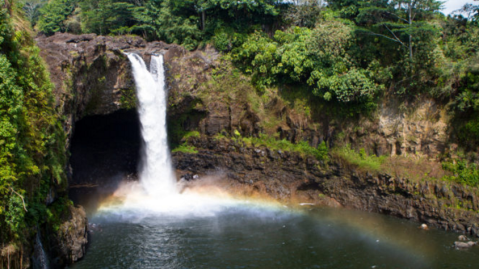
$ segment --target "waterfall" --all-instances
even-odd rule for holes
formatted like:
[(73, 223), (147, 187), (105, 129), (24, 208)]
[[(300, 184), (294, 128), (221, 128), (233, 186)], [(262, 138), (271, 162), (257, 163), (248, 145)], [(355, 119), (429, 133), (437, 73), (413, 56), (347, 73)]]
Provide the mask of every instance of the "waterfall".
[(40, 236), (40, 232), (38, 231), (36, 236), (35, 239), (34, 250), (32, 258), (33, 268), (36, 269), (49, 269), (50, 267), (48, 258), (42, 244)]
[(166, 122), (167, 94), (165, 84), (165, 79), (163, 61), (163, 55), (157, 56), (151, 55), (150, 71), (141, 57), (136, 54), (127, 54), (131, 64), (139, 103), (138, 110), (142, 129), (141, 131), (144, 143), (142, 151), (142, 165), (140, 169), (140, 181), (147, 193), (153, 196), (163, 196), (176, 193), (175, 177), (171, 164), (167, 138)]

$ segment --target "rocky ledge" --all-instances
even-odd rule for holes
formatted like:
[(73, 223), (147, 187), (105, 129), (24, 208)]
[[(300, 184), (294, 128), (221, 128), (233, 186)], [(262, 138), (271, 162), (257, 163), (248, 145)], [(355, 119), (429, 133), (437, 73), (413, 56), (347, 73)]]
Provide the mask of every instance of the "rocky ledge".
[(58, 230), (53, 238), (51, 238), (51, 245), (52, 249), (51, 253), (55, 254), (53, 261), (56, 262), (56, 267), (63, 267), (69, 264), (71, 264), (77, 261), (83, 257), (86, 251), (86, 245), (88, 242), (88, 221), (85, 212), (81, 206), (78, 207), (70, 206), (71, 219), (61, 224)]
[(49, 37), (39, 36), (35, 39), (40, 50), (40, 54), (47, 64), (49, 68), (51, 80), (55, 85), (56, 104), (60, 111), (65, 117), (64, 127), (68, 137), (67, 146), (69, 143), (75, 122), (86, 116), (93, 115), (106, 115), (122, 109), (134, 109), (136, 105), (136, 95), (129, 62), (125, 53), (130, 52), (138, 53), (148, 62), (151, 54), (160, 53), (164, 55), (166, 62), (186, 51), (180, 46), (167, 44), (163, 42), (147, 42), (140, 37), (130, 36), (98, 36), (94, 34), (76, 35), (64, 33), (58, 33)]
[(246, 146), (226, 139), (203, 138), (189, 138), (189, 143), (199, 149), (197, 154), (177, 152), (172, 155), (179, 176), (191, 174), (206, 175), (220, 175), (237, 184), (249, 186), (250, 196), (256, 192), (265, 194), (275, 199), (295, 203), (313, 203), (321, 205), (337, 206), (391, 215), (424, 223), (441, 228), (479, 236), (478, 216), (479, 204), (477, 197), (478, 189), (444, 181), (415, 181), (404, 178), (399, 178), (386, 174), (378, 174), (362, 173), (344, 164), (339, 159), (325, 163), (317, 160), (313, 157), (304, 157), (299, 154)]

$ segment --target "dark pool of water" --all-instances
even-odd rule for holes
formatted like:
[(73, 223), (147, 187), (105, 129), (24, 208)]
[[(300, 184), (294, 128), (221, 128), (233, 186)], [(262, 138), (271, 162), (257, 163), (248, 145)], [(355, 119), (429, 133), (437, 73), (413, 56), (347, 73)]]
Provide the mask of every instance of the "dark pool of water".
[(457, 250), (451, 247), (459, 234), (433, 229), (426, 231), (418, 229), (419, 224), (386, 216), (340, 209), (323, 208), (295, 210), (246, 205), (228, 206), (214, 214), (201, 216), (195, 215), (178, 216), (158, 214), (145, 215), (141, 218), (126, 217), (121, 214), (102, 213), (90, 217), (90, 221), (101, 226), (101, 230), (93, 232), (86, 257), (71, 267), (76, 269), (87, 268), (278, 268), (479, 268), (479, 247), (466, 250)]

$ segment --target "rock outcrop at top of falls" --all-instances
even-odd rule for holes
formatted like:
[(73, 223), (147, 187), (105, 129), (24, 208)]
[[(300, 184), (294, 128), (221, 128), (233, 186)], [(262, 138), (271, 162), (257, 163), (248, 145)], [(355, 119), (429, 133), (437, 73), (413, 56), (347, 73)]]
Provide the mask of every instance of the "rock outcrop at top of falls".
[(41, 50), (40, 54), (48, 64), (51, 78), (55, 86), (56, 104), (67, 118), (64, 126), (70, 139), (75, 122), (88, 115), (105, 115), (123, 109), (131, 109), (136, 107), (136, 97), (130, 65), (124, 52), (135, 52), (147, 59), (153, 53), (164, 53), (166, 59), (176, 57), (185, 52), (181, 46), (169, 45), (163, 42), (154, 42), (148, 43), (141, 38), (130, 36), (119, 36), (115, 37), (105, 36), (98, 36), (94, 34), (76, 35), (61, 33), (48, 37), (41, 35), (36, 38), (37, 45)]

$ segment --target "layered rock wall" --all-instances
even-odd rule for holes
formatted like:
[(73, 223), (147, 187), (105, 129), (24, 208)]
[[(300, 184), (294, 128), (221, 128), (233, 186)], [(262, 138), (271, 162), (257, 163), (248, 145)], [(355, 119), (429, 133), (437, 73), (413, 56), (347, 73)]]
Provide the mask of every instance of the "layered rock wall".
[(295, 203), (313, 203), (334, 206), (340, 205), (349, 208), (391, 215), (424, 223), (441, 228), (475, 235), (479, 235), (479, 210), (479, 189), (443, 181), (418, 181), (393, 176), (383, 173), (375, 174), (360, 172), (339, 160), (321, 162), (312, 157), (303, 157), (296, 153), (283, 152), (262, 147), (247, 147), (241, 143), (225, 139), (204, 138), (190, 138), (189, 142), (199, 150), (198, 155), (178, 152), (173, 154), (173, 159), (179, 175), (197, 174), (201, 176), (218, 175), (241, 185), (248, 186), (252, 193), (257, 192), (267, 195), (277, 200)]

